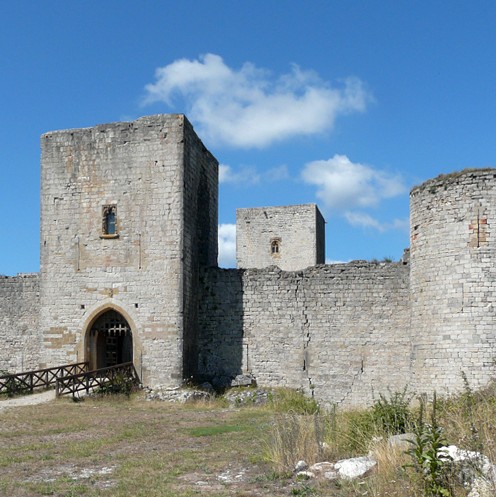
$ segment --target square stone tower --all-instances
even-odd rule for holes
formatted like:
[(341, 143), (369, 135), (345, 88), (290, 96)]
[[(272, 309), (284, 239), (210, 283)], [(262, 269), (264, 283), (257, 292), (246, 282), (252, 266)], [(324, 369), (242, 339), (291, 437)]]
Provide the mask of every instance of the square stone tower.
[(217, 265), (217, 247), (218, 163), (196, 135), (191, 125), (183, 115), (155, 115), (129, 122), (101, 125), (91, 128), (50, 132), (41, 136), (42, 160), (41, 195), (41, 307), (40, 326), (43, 336), (42, 357), (47, 367), (87, 359), (93, 369), (132, 360), (145, 385), (175, 385), (196, 372), (198, 277), (200, 266)]
[(292, 271), (303, 269), (307, 267), (325, 263), (325, 220), (315, 204), (298, 205), (241, 209), (236, 210), (236, 255), (238, 268), (261, 268), (274, 265), (283, 270)]

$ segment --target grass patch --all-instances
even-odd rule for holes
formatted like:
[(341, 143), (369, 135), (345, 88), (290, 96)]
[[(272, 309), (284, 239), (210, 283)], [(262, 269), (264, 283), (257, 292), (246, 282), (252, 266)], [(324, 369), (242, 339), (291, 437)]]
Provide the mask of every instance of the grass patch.
[[(272, 414), (265, 409), (230, 410), (206, 404), (187, 406), (158, 402), (147, 402), (132, 394), (131, 399), (106, 397), (74, 403), (64, 399), (43, 405), (22, 407), (0, 411), (0, 495), (19, 497), (38, 495), (70, 496), (83, 495), (88, 497), (169, 496), (187, 497), (200, 494), (222, 496), (248, 495), (255, 484), (255, 476), (266, 472), (265, 462), (252, 456), (260, 453), (266, 427), (270, 422)], [(242, 479), (236, 480), (236, 490), (231, 490), (228, 484), (218, 478), (222, 473), (242, 474)], [(270, 482), (275, 489), (280, 483)], [(279, 495), (278, 489), (271, 495)]]
[[(387, 440), (389, 434), (419, 428), (418, 434), (424, 438), (432, 432), (429, 427), (418, 425), (419, 411), (403, 393), (382, 395), (371, 409), (346, 411), (337, 408), (325, 411), (300, 393), (284, 389), (276, 391), (266, 407), (249, 406), (242, 409), (227, 409), (220, 403), (201, 403), (187, 406), (162, 402), (147, 402), (134, 395), (130, 397), (90, 399), (78, 403), (62, 400), (47, 404), (0, 411), (0, 495), (19, 497), (36, 495), (103, 497), (154, 496), (188, 497), (192, 496), (245, 497), (250, 495), (344, 497), (426, 497), (424, 473), (418, 470), (430, 456), (431, 439), (417, 451), (416, 470), (404, 448), (389, 447)], [(462, 394), (446, 399), (439, 399), (436, 408), (436, 428), (442, 428), (442, 440), (468, 450), (479, 450), (495, 463), (496, 386), (475, 393), (467, 386)], [(302, 458), (310, 463), (365, 455), (371, 452), (378, 462), (377, 471), (366, 478), (354, 481), (296, 481), (293, 474), (294, 464)], [(456, 474), (445, 474), (451, 497), (466, 497), (469, 490), (456, 481)], [(423, 423), (432, 424), (432, 402), (424, 402)], [(431, 484), (429, 491), (433, 494), (437, 487)]]
[(245, 430), (246, 428), (239, 425), (217, 425), (219, 426), (214, 426), (196, 427), (188, 431), (190, 435), (196, 437), (215, 436), (227, 433), (237, 432)]
[(315, 400), (304, 395), (302, 391), (286, 388), (277, 388), (269, 395), (269, 408), (278, 413), (289, 413), (305, 415), (311, 415), (317, 413), (319, 410), (319, 405)]

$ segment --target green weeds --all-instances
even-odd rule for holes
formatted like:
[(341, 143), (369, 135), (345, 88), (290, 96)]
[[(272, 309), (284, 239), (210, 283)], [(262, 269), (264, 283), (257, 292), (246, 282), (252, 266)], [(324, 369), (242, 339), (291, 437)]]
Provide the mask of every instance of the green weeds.
[(374, 402), (371, 413), (372, 417), (378, 428), (388, 435), (402, 434), (407, 432), (411, 426), (411, 420), (412, 414), (410, 409), (411, 397), (407, 393), (406, 387), (400, 392), (389, 392), (388, 396), (380, 394), (379, 399)]
[(319, 405), (315, 400), (304, 395), (302, 391), (286, 388), (280, 388), (275, 390), (269, 396), (269, 406), (274, 412), (298, 414), (303, 415), (312, 415), (319, 412)]
[(450, 481), (450, 463), (451, 459), (445, 452), (443, 448), (447, 446), (447, 441), (444, 437), (442, 427), (438, 425), (436, 417), (436, 394), (434, 396), (430, 418), (430, 423), (427, 423), (424, 418), (425, 410), (425, 402), (421, 400), (418, 419), (414, 426), (414, 435), (410, 452), (413, 462), (413, 464), (407, 466), (413, 467), (423, 486), (425, 497), (453, 497), (452, 485)]

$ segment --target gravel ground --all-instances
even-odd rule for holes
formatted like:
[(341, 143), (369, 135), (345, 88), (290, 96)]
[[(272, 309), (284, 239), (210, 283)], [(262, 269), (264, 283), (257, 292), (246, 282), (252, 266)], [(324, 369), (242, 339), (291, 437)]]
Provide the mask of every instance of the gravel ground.
[(42, 404), (55, 400), (55, 390), (50, 390), (39, 393), (4, 400), (0, 400), (0, 410), (14, 407), (35, 405)]

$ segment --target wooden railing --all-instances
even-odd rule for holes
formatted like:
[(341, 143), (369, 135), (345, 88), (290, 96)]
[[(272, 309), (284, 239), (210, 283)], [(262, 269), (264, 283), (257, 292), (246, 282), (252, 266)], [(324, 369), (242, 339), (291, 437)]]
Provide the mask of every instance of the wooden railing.
[(0, 376), (0, 394), (6, 394), (10, 396), (18, 394), (32, 393), (34, 389), (43, 388), (49, 388), (55, 386), (58, 379), (65, 377), (83, 373), (88, 370), (88, 362), (80, 362), (56, 367), (36, 370), (14, 374)]
[(127, 394), (129, 389), (140, 385), (140, 380), (138, 375), (132, 362), (128, 362), (113, 366), (62, 377), (57, 379), (56, 384), (56, 393), (57, 397), (62, 395), (71, 394), (75, 397), (78, 392), (84, 391), (88, 394), (95, 389), (100, 389), (104, 391), (122, 391)]

